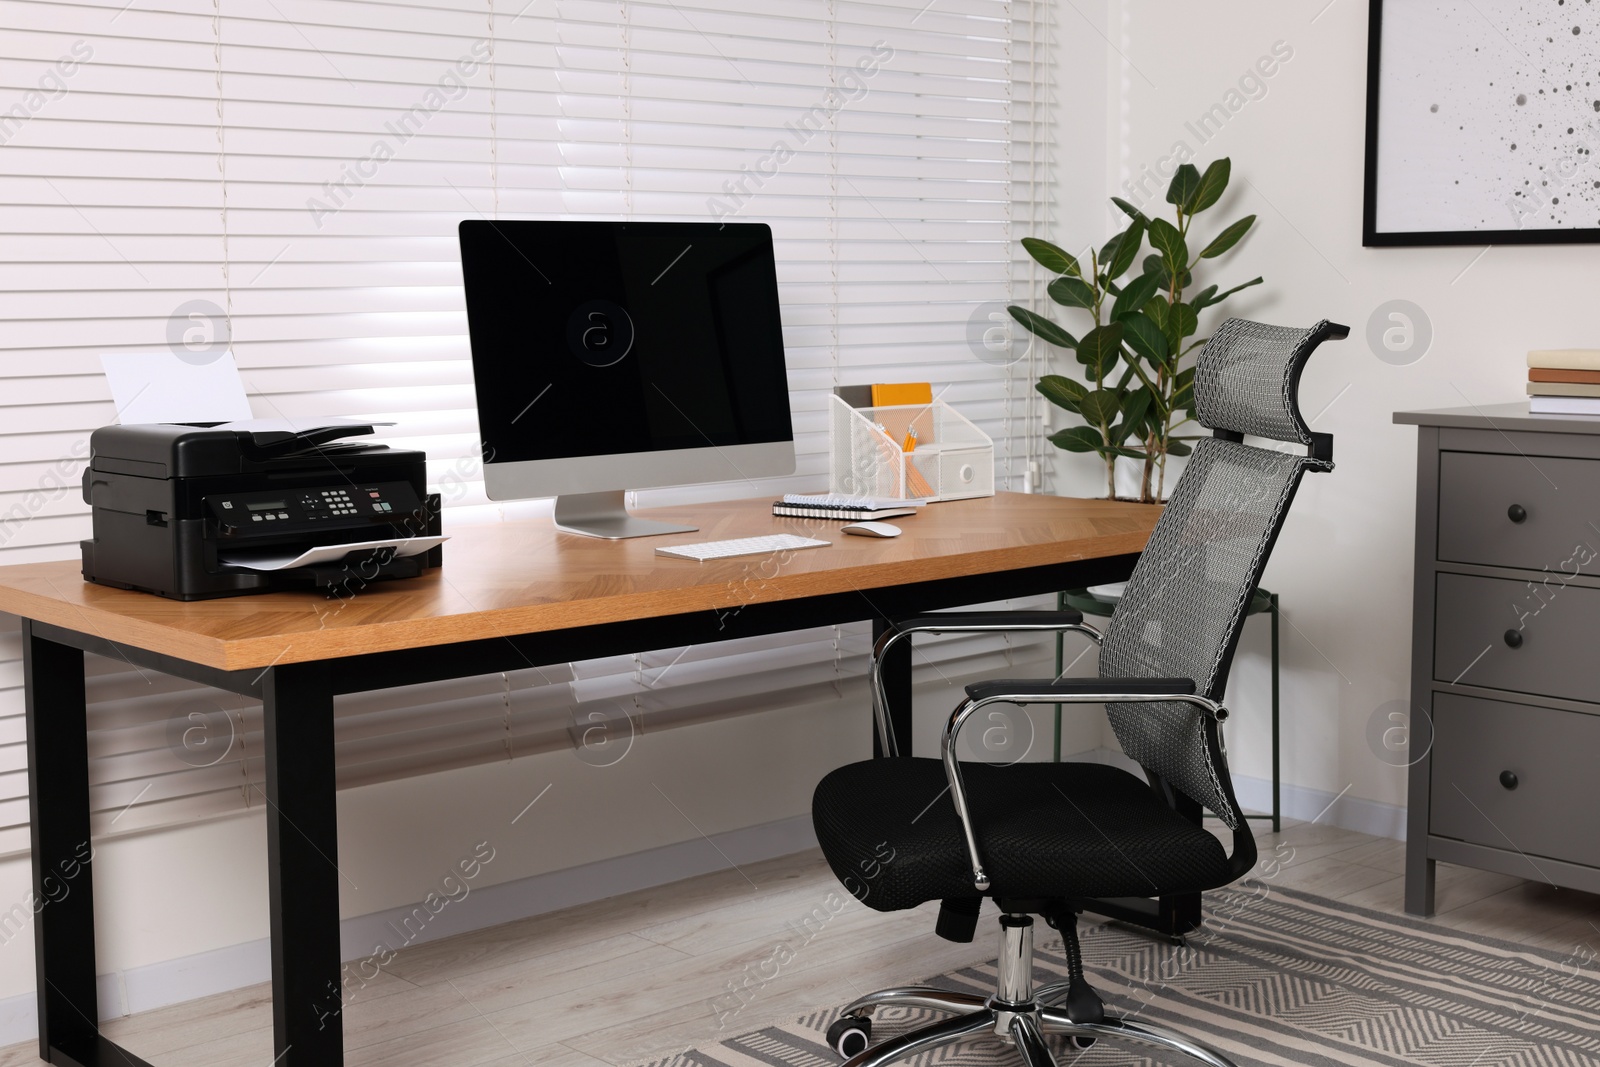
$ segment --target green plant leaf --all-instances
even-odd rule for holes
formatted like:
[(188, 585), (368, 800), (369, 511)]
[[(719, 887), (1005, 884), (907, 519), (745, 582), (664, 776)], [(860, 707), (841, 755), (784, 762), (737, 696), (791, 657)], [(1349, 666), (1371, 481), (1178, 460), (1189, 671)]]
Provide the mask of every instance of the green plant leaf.
[(1148, 303), (1155, 294), (1159, 280), (1155, 275), (1142, 274), (1124, 287), (1111, 309), (1111, 318), (1115, 320), (1135, 314)]
[(1114, 447), (1102, 450), (1104, 452), (1108, 452), (1116, 456), (1139, 460), (1145, 459), (1147, 454), (1144, 450), (1124, 447)]
[(1134, 220), (1142, 220), (1148, 223), (1148, 219), (1142, 212), (1127, 201), (1117, 197), (1111, 197), (1112, 202), (1129, 217)]
[(1020, 306), (1012, 305), (1007, 308), (1012, 317), (1032, 333), (1049, 343), (1070, 350), (1076, 350), (1079, 344), (1078, 340), (1052, 321)]
[(1219, 287), (1213, 284), (1208, 286), (1201, 290), (1190, 300), (1191, 305), (1198, 310), (1210, 305)]
[(1167, 339), (1159, 325), (1148, 315), (1141, 313), (1127, 317), (1123, 322), (1126, 342), (1133, 351), (1153, 365), (1160, 366), (1166, 362), (1170, 350)]
[(1187, 211), (1187, 205), (1191, 202), (1200, 183), (1200, 173), (1193, 164), (1183, 163), (1177, 169), (1172, 178), (1165, 196), (1166, 201)]
[(1212, 240), (1200, 253), (1200, 258), (1216, 258), (1230, 249), (1245, 235), (1257, 217), (1250, 214), (1227, 227)]
[(1181, 301), (1171, 307), (1171, 312), (1163, 330), (1171, 351), (1175, 357), (1182, 354), (1184, 350), (1184, 339), (1193, 334), (1198, 328), (1198, 313), (1192, 305)]
[(1168, 454), (1175, 456), (1183, 457), (1191, 455), (1193, 450), (1186, 442), (1174, 438), (1170, 438), (1167, 442), (1167, 450)]
[(1130, 392), (1124, 400), (1122, 405), (1123, 421), (1117, 429), (1117, 434), (1112, 438), (1116, 444), (1121, 445), (1133, 434), (1143, 435), (1146, 416), (1151, 404), (1152, 396), (1148, 388), (1141, 388)]
[(1075, 426), (1051, 434), (1047, 439), (1055, 446), (1069, 452), (1085, 453), (1102, 449), (1105, 443), (1099, 430), (1088, 426)]
[(1244, 289), (1263, 283), (1263, 278), (1258, 277), (1234, 287), (1215, 296), (1207, 304), (1212, 305), (1219, 304), (1228, 297)]
[(1163, 219), (1154, 219), (1149, 226), (1149, 236), (1151, 246), (1162, 253), (1164, 267), (1171, 273), (1177, 273), (1185, 270), (1188, 265), (1188, 253), (1183, 236), (1175, 226)]
[(1075, 257), (1047, 240), (1031, 237), (1025, 237), (1020, 240), (1024, 248), (1037, 263), (1054, 273), (1081, 276), (1081, 270)]
[[(1182, 336), (1179, 332), (1183, 321), (1169, 310), (1169, 314), (1165, 322), (1161, 323), (1162, 334), (1166, 341), (1170, 353), (1182, 353)], [(1180, 302), (1179, 306), (1184, 306)]]
[(1091, 424), (1097, 426), (1111, 423), (1118, 415), (1121, 409), (1121, 403), (1116, 392), (1108, 389), (1097, 389), (1086, 394), (1079, 402), (1079, 413)]
[(1155, 297), (1144, 305), (1143, 312), (1155, 320), (1158, 325), (1164, 328), (1170, 315), (1170, 305), (1165, 295), (1158, 293)]
[(1074, 277), (1062, 276), (1052, 281), (1046, 289), (1051, 299), (1061, 306), (1093, 309), (1095, 301), (1094, 290), (1084, 281)]
[(1178, 373), (1173, 380), (1173, 390), (1170, 401), (1170, 405), (1173, 410), (1187, 409), (1193, 406), (1193, 388), (1194, 368), (1190, 367)]
[(1114, 256), (1126, 231), (1114, 235), (1105, 242), (1100, 251), (1098, 261), (1101, 268), (1107, 267)]
[(1228, 185), (1231, 171), (1231, 163), (1230, 158), (1224, 157), (1212, 162), (1201, 177), (1190, 200), (1183, 205), (1187, 214), (1198, 214), (1216, 203)]
[(1036, 384), (1036, 390), (1054, 404), (1074, 413), (1079, 412), (1078, 403), (1088, 392), (1084, 385), (1070, 378), (1059, 375), (1045, 375)]
[(1102, 256), (1102, 263), (1106, 265), (1106, 273), (1108, 278), (1120, 277), (1135, 261), (1145, 236), (1146, 224), (1140, 220), (1135, 220), (1124, 232), (1111, 239), (1106, 248), (1111, 254)]
[(1123, 324), (1114, 322), (1094, 328), (1079, 342), (1076, 350), (1079, 362), (1089, 368), (1091, 375), (1100, 381), (1111, 373), (1120, 354), (1123, 335)]
[(1181, 339), (1190, 336), (1195, 333), (1198, 327), (1198, 313), (1192, 305), (1182, 302), (1173, 306), (1169, 328), (1175, 332), (1179, 340), (1172, 345), (1174, 352), (1180, 347)]
[[(1165, 264), (1165, 258), (1160, 253), (1145, 257), (1143, 269), (1146, 274), (1154, 274), (1157, 278), (1157, 292), (1170, 292), (1172, 288), (1171, 277)], [(1192, 282), (1192, 273), (1184, 270), (1178, 287), (1180, 292)]]

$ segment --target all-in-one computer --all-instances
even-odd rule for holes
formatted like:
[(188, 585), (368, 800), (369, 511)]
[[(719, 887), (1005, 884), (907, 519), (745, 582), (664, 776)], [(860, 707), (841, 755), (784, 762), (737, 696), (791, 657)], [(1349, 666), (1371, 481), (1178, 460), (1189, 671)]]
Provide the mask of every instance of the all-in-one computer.
[(459, 231), (487, 494), (494, 500), (555, 496), (555, 523), (563, 530), (612, 539), (695, 529), (630, 517), (623, 504), (625, 490), (785, 475), (796, 469), (771, 229), (764, 224), (468, 220)]

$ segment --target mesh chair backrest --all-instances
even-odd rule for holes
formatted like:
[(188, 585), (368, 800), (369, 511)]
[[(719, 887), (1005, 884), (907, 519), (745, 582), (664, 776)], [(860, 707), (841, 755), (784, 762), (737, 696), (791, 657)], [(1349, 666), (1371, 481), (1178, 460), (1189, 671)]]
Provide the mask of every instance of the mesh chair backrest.
[[(1307, 470), (1331, 470), (1332, 462), (1222, 439), (1199, 441), (1108, 624), (1101, 649), (1099, 673), (1106, 678), (1192, 678), (1199, 695), (1220, 700), (1244, 617), (1300, 479)], [(1301, 364), (1328, 331), (1325, 324), (1296, 331), (1229, 319), (1207, 345), (1196, 363), (1195, 385), (1201, 423), (1213, 429), (1311, 442), (1295, 398)], [(1110, 721), (1125, 753), (1180, 792), (1209, 809), (1237, 830), (1241, 817), (1207, 717), (1193, 706), (1169, 703), (1109, 704)]]
[(1325, 320), (1309, 329), (1279, 327), (1236, 318), (1224, 321), (1207, 343), (1196, 365), (1194, 388), (1198, 421), (1208, 427), (1283, 441), (1311, 444), (1312, 436), (1299, 411), (1296, 397), (1301, 369), (1312, 350), (1335, 328)]

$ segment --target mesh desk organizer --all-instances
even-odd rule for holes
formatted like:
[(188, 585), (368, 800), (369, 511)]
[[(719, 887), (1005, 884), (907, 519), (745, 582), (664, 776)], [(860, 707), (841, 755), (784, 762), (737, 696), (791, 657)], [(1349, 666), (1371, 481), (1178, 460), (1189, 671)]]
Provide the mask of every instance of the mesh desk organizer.
[[(1218, 1051), (1150, 1019), (1162, 1015), (1160, 990), (1131, 1017), (1118, 1017), (1086, 981), (1075, 916), (1088, 900), (1178, 895), (1194, 902), (1176, 934), (1199, 927), (1198, 894), (1242, 879), (1256, 866), (1257, 844), (1234, 791), (1221, 731), (1229, 713), (1222, 700), (1239, 633), (1303, 474), (1333, 470), (1331, 436), (1310, 431), (1297, 402), (1301, 368), (1322, 341), (1347, 337), (1348, 328), (1327, 322), (1296, 330), (1230, 318), (1217, 329), (1195, 361), (1196, 419), (1214, 435), (1198, 442), (1104, 632), (1086, 624), (1079, 611), (945, 612), (897, 620), (875, 642), (870, 685), (881, 747), (887, 757), (845, 765), (824, 776), (813, 796), (813, 820), (821, 850), (840, 883), (869, 908), (887, 913), (940, 901), (935, 933), (954, 942), (972, 941), (986, 903), (1001, 913), (993, 995), (928, 986), (902, 986), (864, 994), (843, 1007), (826, 1036), (848, 1067), (885, 1067), (928, 1051), (955, 1063), (943, 1047), (973, 1039), (1001, 1038), (1025, 1067), (1056, 1067), (1055, 1049), (1073, 1054), (1099, 1040), (1153, 1049), (1164, 1063), (1175, 1053), (1211, 1067), (1235, 1067)], [(942, 731), (938, 759), (901, 755), (888, 720), (879, 671), (892, 646), (915, 633), (1078, 632), (1100, 647), (1097, 678), (991, 680), (968, 685)], [(1015, 762), (1001, 767), (958, 758), (959, 731), (995, 705), (1103, 705), (1123, 753), (1140, 765), (1143, 777), (1100, 763)], [(1034, 916), (1040, 916), (1061, 934), (1069, 979), (1035, 988), (1033, 966)], [(879, 1007), (924, 1009), (938, 1020), (874, 1041), (873, 1015)], [(1232, 852), (1200, 822), (1207, 810), (1231, 832)], [(1245, 436), (1285, 443), (1288, 449), (1259, 447)], [(1229, 1026), (1227, 1012), (1218, 1009), (1215, 1026)]]
[[(855, 408), (838, 395), (830, 397), (830, 492), (843, 495), (894, 498), (918, 497), (934, 502), (994, 495), (994, 449), (992, 440), (975, 425), (939, 399), (923, 404)], [(916, 447), (911, 453), (902, 450), (905, 439), (911, 429), (916, 429)]]

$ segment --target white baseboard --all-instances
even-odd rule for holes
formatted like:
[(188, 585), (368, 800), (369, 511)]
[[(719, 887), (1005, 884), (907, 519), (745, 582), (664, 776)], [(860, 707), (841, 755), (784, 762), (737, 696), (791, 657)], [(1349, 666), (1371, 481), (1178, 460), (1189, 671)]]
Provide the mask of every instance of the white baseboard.
[[(441, 910), (406, 943), (417, 944), (724, 869), (730, 863), (753, 863), (814, 848), (818, 843), (808, 814), (473, 890), (474, 907)], [(99, 976), (100, 1017), (112, 1019), (271, 980), (269, 941), (260, 940)], [(396, 932), (415, 909), (404, 907), (344, 920), (341, 924), (341, 950), (344, 960), (364, 959), (378, 943), (399, 948)], [(37, 1039), (37, 1003), (34, 993), (0, 999), (0, 1046)]]
[[(1406, 807), (1284, 783), (1280, 784), (1280, 813), (1283, 818), (1298, 821), (1315, 821), (1354, 831), (1401, 841), (1405, 840)], [(1233, 779), (1236, 795), (1243, 808), (1253, 812), (1271, 812), (1271, 780), (1234, 774)], [(1090, 752), (1080, 753), (1070, 758), (1116, 766), (1142, 775), (1135, 763), (1116, 749), (1099, 748)]]
[[(814, 848), (817, 843), (809, 814), (798, 816), (474, 890), (472, 908), (443, 909), (409, 939), (411, 945), (725, 869), (728, 863), (752, 863)], [(269, 942), (259, 940), (100, 976), (98, 984), (102, 1019), (133, 1014), (270, 980)], [(1282, 814), (1292, 820), (1321, 822), (1386, 838), (1404, 839), (1405, 808), (1287, 784), (1281, 787)], [(415, 909), (409, 906), (344, 920), (341, 925), (341, 950), (344, 960), (364, 959), (378, 943), (398, 948), (396, 932)], [(0, 999), (0, 1046), (37, 1038), (36, 997), (31, 993)], [(1251, 810), (1270, 810), (1271, 780), (1234, 776), (1239, 801)], [(1137, 770), (1135, 765), (1116, 750), (1102, 748), (1069, 757)]]
[[(1299, 821), (1314, 821), (1375, 836), (1404, 841), (1406, 836), (1406, 807), (1283, 783), (1280, 787), (1280, 807), (1282, 817)], [(1271, 780), (1235, 775), (1233, 780), (1238, 801), (1248, 810), (1255, 812), (1271, 812)]]

